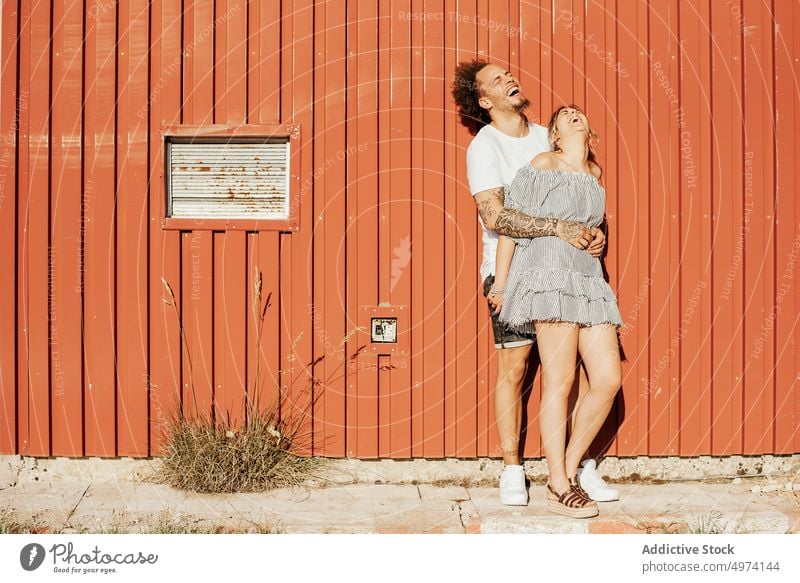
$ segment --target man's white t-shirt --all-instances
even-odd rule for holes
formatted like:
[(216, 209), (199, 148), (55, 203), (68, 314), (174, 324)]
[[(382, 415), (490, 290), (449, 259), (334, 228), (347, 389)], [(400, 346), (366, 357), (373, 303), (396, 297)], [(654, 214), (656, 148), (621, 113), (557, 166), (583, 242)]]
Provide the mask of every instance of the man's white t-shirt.
[[(509, 136), (490, 125), (484, 126), (474, 137), (467, 150), (467, 173), (470, 191), (473, 196), (479, 192), (503, 186), (507, 190), (518, 170), (540, 153), (552, 150), (549, 144), (547, 128), (534, 123), (529, 123), (530, 130), (527, 136), (519, 138)], [(483, 250), (483, 259), (480, 271), (482, 279), (494, 274), (498, 234), (493, 230), (486, 228), (481, 218)]]

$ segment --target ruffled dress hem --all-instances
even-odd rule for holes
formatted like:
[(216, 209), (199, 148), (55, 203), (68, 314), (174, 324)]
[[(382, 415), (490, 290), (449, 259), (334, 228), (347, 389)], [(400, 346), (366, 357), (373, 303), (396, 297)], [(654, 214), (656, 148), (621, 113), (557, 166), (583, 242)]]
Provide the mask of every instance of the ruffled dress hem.
[(535, 322), (560, 322), (573, 323), (583, 327), (605, 324), (610, 324), (620, 328), (623, 324), (615, 297), (608, 283), (600, 277), (588, 275), (560, 268), (534, 268), (524, 271), (511, 271), (506, 286), (506, 297), (515, 297), (513, 302), (504, 302), (499, 319), (516, 331), (533, 331)]

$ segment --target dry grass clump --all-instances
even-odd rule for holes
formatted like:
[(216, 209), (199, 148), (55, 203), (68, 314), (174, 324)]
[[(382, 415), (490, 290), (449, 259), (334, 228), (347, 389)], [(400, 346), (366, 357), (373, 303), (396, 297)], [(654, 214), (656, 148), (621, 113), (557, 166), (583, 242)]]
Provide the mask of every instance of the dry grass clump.
[(189, 419), (181, 416), (170, 423), (164, 448), (161, 472), (164, 482), (183, 490), (212, 493), (255, 492), (273, 488), (297, 485), (305, 481), (320, 464), (319, 458), (297, 456), (290, 451), (293, 441), (284, 424), (276, 418), (275, 409), (266, 412), (252, 411), (245, 426), (237, 430), (224, 420), (215, 422), (207, 418)]

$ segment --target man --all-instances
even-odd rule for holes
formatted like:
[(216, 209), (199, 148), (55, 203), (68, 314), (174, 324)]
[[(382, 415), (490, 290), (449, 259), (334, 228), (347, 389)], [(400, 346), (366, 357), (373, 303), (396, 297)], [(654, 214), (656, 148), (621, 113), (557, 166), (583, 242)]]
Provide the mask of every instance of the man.
[[(505, 467), (500, 478), (500, 498), (503, 505), (528, 505), (528, 495), (523, 467), (520, 463), (519, 445), (522, 413), (521, 392), (534, 335), (514, 332), (499, 321), (494, 302), (496, 290), (492, 288), (498, 234), (516, 237), (556, 236), (596, 256), (602, 255), (606, 238), (600, 229), (588, 229), (579, 223), (529, 216), (519, 211), (503, 207), (505, 189), (512, 181), (518, 170), (538, 154), (551, 149), (545, 127), (529, 122), (523, 112), (530, 103), (513, 75), (500, 66), (478, 59), (458, 64), (452, 89), (461, 120), (474, 137), (467, 151), (467, 171), (470, 190), (478, 209), (483, 230), (483, 261), (480, 269), (484, 289), (491, 311), (492, 327), (497, 355), (498, 373), (494, 395), (496, 421)], [(580, 484), (595, 501), (618, 500), (618, 493), (607, 486), (595, 468), (595, 460), (585, 460), (579, 474)], [(589, 386), (581, 366), (580, 379), (580, 395)]]

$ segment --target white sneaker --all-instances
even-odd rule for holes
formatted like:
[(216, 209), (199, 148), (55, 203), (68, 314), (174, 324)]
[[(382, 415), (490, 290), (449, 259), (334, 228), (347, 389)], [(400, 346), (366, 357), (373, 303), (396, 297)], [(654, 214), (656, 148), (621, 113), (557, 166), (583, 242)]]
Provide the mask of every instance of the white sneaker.
[(528, 505), (528, 492), (526, 486), (524, 469), (522, 465), (505, 465), (502, 473), (500, 477), (500, 494), (501, 504), (505, 505), (524, 506)]
[(602, 477), (596, 469), (596, 461), (593, 459), (583, 460), (578, 471), (578, 478), (581, 488), (586, 491), (592, 500), (599, 502), (606, 502), (619, 500), (619, 494), (617, 490), (606, 484)]

